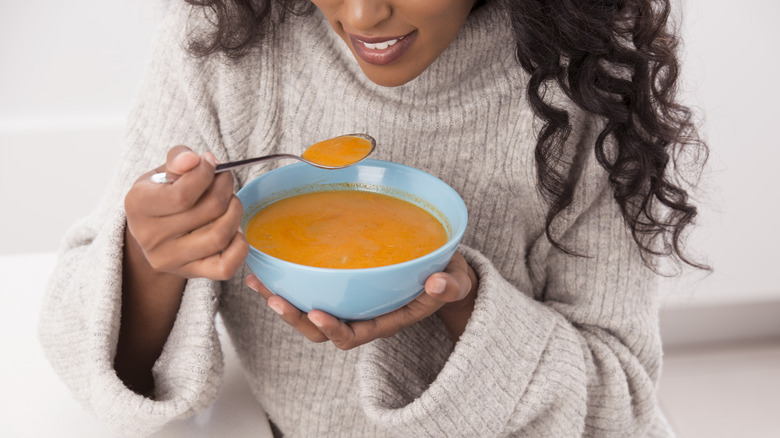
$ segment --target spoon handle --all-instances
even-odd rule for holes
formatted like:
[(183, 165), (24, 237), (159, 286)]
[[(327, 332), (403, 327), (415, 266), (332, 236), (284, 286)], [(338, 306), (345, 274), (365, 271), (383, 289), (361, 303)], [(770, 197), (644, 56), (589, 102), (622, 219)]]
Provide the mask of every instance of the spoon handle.
[[(215, 168), (215, 174), (230, 170), (239, 168), (256, 163), (266, 161), (285, 158), (292, 158), (300, 160), (304, 160), (301, 157), (290, 154), (273, 154), (271, 155), (263, 156), (230, 162), (217, 164)], [(160, 184), (166, 184), (174, 182), (176, 178), (169, 175), (165, 172), (161, 172), (151, 176), (151, 181)]]
[(245, 159), (226, 163), (221, 163), (216, 165), (215, 173), (225, 172), (224, 171), (240, 168), (252, 164), (260, 162), (278, 159), (287, 158), (292, 158), (300, 160), (301, 158), (298, 156), (290, 154), (272, 154), (269, 155)]

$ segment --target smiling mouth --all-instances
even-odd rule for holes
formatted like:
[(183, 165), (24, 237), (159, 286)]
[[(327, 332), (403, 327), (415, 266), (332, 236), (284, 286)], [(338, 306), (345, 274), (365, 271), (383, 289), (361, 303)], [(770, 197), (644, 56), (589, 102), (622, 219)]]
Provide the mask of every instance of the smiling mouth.
[(367, 42), (362, 39), (358, 37), (355, 37), (356, 40), (364, 45), (367, 49), (372, 50), (384, 50), (391, 46), (392, 46), (404, 38), (404, 37), (395, 38), (374, 43)]
[(406, 35), (400, 37), (384, 38), (364, 38), (348, 34), (354, 50), (357, 56), (368, 63), (376, 65), (383, 65), (391, 63), (397, 60), (406, 52), (416, 35), (416, 30)]

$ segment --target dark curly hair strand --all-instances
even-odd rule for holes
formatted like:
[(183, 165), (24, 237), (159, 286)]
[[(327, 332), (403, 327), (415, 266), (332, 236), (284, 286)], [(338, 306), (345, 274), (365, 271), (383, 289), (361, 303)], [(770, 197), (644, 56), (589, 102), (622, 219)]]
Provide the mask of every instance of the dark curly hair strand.
[[(691, 157), (701, 165), (706, 161), (707, 147), (699, 138), (689, 109), (676, 101), (679, 70), (677, 52), (679, 41), (669, 23), (670, 5), (668, 0), (617, 0), (613, 1), (551, 0), (505, 1), (510, 14), (517, 45), (517, 56), (522, 67), (532, 75), (528, 85), (529, 100), (535, 112), (544, 122), (537, 144), (536, 153), (540, 187), (551, 203), (547, 218), (547, 235), (560, 249), (570, 252), (552, 240), (551, 229), (554, 218), (571, 203), (574, 188), (572, 178), (554, 166), (570, 130), (568, 114), (544, 101), (546, 84), (555, 81), (574, 103), (585, 110), (603, 117), (607, 122), (595, 143), (595, 153), (600, 164), (608, 171), (615, 198), (634, 237), (645, 255), (669, 255), (698, 268), (709, 268), (688, 258), (682, 250), (683, 232), (695, 219), (698, 210), (689, 201), (687, 191), (675, 181), (675, 164), (684, 152), (692, 152)], [(605, 141), (611, 134), (618, 148), (613, 152), (607, 150)]]

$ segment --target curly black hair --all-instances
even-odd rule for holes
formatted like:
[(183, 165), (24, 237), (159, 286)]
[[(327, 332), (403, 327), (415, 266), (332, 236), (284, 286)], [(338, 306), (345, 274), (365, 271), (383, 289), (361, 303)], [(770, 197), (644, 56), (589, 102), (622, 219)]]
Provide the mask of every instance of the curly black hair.
[[(699, 134), (690, 109), (678, 101), (680, 63), (678, 55), (680, 41), (670, 16), (670, 0), (479, 0), (474, 7), (490, 1), (508, 12), (516, 42), (516, 55), (520, 65), (531, 76), (527, 88), (531, 108), (542, 122), (535, 151), (539, 189), (549, 203), (545, 231), (553, 245), (564, 252), (576, 254), (574, 250), (565, 247), (554, 239), (553, 227), (554, 219), (571, 204), (575, 186), (575, 173), (559, 166), (565, 143), (571, 130), (568, 112), (545, 101), (545, 93), (551, 85), (558, 85), (579, 108), (603, 118), (605, 124), (594, 145), (596, 158), (608, 173), (614, 196), (624, 219), (649, 266), (655, 266), (656, 256), (666, 256), (701, 269), (710, 268), (686, 255), (683, 246), (685, 234), (697, 215), (697, 209), (690, 200), (685, 175), (691, 175), (690, 168), (680, 171), (683, 164), (690, 163), (695, 181), (707, 159), (708, 149)], [(184, 0), (207, 9), (214, 25), (210, 33), (193, 36), (188, 49), (199, 57), (221, 52), (230, 58), (238, 58), (260, 43), (287, 14), (303, 15), (313, 12), (314, 6), (309, 0)], [(607, 138), (611, 136), (614, 146), (610, 149)]]

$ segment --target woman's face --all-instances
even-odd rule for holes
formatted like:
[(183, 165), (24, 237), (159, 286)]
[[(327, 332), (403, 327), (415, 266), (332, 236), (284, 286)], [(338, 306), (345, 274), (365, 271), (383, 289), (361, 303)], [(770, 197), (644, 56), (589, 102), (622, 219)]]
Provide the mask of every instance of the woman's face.
[(407, 83), (422, 73), (451, 43), (467, 18), (475, 0), (311, 0), (323, 13), (336, 33), (343, 39), (352, 52), (366, 76), (372, 81), (382, 86), (397, 86)]

